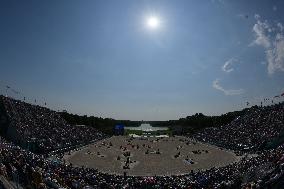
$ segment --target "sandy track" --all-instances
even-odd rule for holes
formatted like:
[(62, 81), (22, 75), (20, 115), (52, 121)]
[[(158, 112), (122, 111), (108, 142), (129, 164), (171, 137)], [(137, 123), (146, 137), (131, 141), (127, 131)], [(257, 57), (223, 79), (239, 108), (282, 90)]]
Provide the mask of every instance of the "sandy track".
[[(65, 155), (64, 158), (67, 162), (71, 163), (75, 166), (84, 166), (98, 169), (99, 171), (114, 174), (122, 174), (126, 171), (128, 175), (141, 176), (166, 175), (176, 175), (188, 173), (192, 170), (194, 171), (227, 165), (238, 160), (238, 158), (233, 152), (225, 151), (213, 146), (194, 142), (188, 138), (182, 137), (176, 137), (164, 138), (157, 141), (156, 138), (148, 138), (144, 140), (136, 138), (130, 141), (130, 137), (122, 136), (114, 136), (87, 146), (77, 151), (71, 153), (71, 155)], [(130, 152), (130, 159), (133, 163), (130, 163), (130, 169), (123, 169), (123, 164), (124, 166), (127, 159), (123, 154), (126, 150)], [(190, 164), (186, 159), (192, 160), (195, 164)], [(197, 154), (193, 153), (193, 151), (199, 151), (201, 153)], [(179, 153), (181, 154), (177, 158), (173, 157)], [(159, 150), (161, 154), (154, 153)], [(144, 154), (148, 150), (149, 154)], [(120, 160), (116, 160), (119, 155)], [(139, 147), (137, 150), (137, 144)]]

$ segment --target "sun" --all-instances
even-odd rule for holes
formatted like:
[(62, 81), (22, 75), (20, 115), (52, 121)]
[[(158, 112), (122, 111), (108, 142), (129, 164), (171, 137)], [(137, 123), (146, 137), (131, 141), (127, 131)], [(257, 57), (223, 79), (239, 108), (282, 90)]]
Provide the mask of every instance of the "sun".
[(153, 29), (157, 29), (159, 27), (160, 23), (160, 22), (159, 18), (155, 16), (152, 16), (148, 18), (146, 23), (148, 27), (148, 28)]

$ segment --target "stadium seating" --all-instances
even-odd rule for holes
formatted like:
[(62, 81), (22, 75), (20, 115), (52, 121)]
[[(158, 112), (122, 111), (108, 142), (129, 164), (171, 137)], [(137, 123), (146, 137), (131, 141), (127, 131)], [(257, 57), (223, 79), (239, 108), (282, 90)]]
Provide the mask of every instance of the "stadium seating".
[(47, 108), (34, 105), (10, 98), (1, 96), (1, 100), (2, 100), (10, 123), (7, 129), (7, 134), (10, 139), (21, 146), (26, 147), (31, 150), (35, 152), (42, 153), (46, 153), (74, 146), (87, 144), (95, 140), (103, 138), (105, 134), (103, 134), (92, 127), (82, 126), (75, 126), (67, 124), (65, 120), (61, 118), (58, 113)]
[(264, 144), (279, 136), (280, 133), (284, 131), (284, 103), (280, 103), (272, 106), (262, 107), (254, 107), (250, 108), (247, 114), (241, 117), (236, 118), (235, 120), (228, 124), (217, 128), (207, 128), (202, 132), (197, 133), (195, 136), (196, 139), (209, 143), (210, 143), (229, 149), (250, 152), (255, 152), (260, 148), (264, 147)]
[[(236, 119), (231, 123), (218, 128), (210, 128), (193, 135), (196, 139), (226, 148), (238, 151), (242, 154), (248, 152), (257, 154), (252, 156), (246, 155), (238, 162), (222, 167), (176, 176), (155, 176), (151, 177), (116, 175), (111, 175), (102, 173), (95, 169), (68, 165), (63, 162), (54, 161), (32, 152), (17, 145), (25, 146), (21, 143), (35, 142), (39, 148), (38, 153), (44, 153), (66, 148), (74, 145), (85, 144), (94, 140), (99, 140), (106, 136), (95, 129), (90, 127), (81, 127), (68, 125), (57, 113), (46, 108), (33, 105), (9, 98), (1, 96), (9, 122), (7, 130), (13, 142), (13, 144), (0, 136), (0, 174), (9, 180), (18, 181), (20, 185), (29, 188), (146, 188), (279, 188), (283, 188), (284, 184), (284, 144), (272, 149), (261, 148), (262, 144), (272, 140), (280, 134), (284, 128), (283, 124), (284, 118), (284, 103), (265, 107), (254, 107), (245, 115)], [(17, 137), (21, 138), (17, 142)]]

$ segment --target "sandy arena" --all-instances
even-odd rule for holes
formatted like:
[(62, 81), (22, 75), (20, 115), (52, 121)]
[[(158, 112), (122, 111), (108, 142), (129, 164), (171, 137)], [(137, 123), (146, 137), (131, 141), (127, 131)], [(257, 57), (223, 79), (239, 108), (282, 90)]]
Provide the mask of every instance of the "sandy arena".
[(233, 153), (228, 151), (225, 151), (213, 146), (195, 142), (186, 137), (174, 137), (158, 139), (159, 138), (132, 138), (125, 136), (113, 136), (113, 137), (91, 144), (64, 156), (64, 159), (75, 166), (82, 166), (95, 168), (102, 172), (112, 174), (117, 174), (121, 175), (127, 171), (127, 175), (140, 176), (169, 175), (176, 175), (188, 173), (194, 171), (227, 165), (240, 159)]

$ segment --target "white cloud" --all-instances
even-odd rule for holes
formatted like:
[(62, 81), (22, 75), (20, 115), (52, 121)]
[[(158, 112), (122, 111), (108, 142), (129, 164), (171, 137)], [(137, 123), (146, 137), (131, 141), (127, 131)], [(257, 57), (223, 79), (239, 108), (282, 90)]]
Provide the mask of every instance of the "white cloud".
[(217, 79), (213, 81), (212, 87), (223, 92), (225, 95), (240, 95), (244, 93), (245, 92), (244, 89), (231, 89), (227, 90), (222, 87), (219, 82), (221, 81), (218, 79)]
[(222, 69), (224, 72), (229, 73), (235, 70), (234, 69), (234, 68), (231, 67), (232, 65), (238, 62), (239, 61), (235, 58), (232, 58), (227, 61), (225, 63), (222, 67)]
[(273, 7), (273, 11), (277, 11), (277, 6), (274, 5)]
[(256, 39), (253, 41), (251, 45), (258, 45), (262, 46), (266, 48), (269, 48), (271, 44), (270, 45), (270, 40), (268, 35), (267, 34), (267, 30), (270, 28), (267, 22), (261, 22), (259, 19), (261, 18), (257, 15), (254, 17), (257, 19), (257, 23), (253, 26), (253, 30), (255, 34)]
[(270, 49), (267, 50), (266, 53), (268, 65), (268, 70), (269, 74), (273, 74), (275, 71), (279, 70), (284, 71), (284, 38), (282, 34), (278, 34), (274, 42), (273, 43), (274, 48)]
[(259, 14), (255, 14), (255, 19), (259, 20), (261, 18)]
[(284, 71), (284, 36), (283, 31), (284, 33), (284, 26), (280, 23), (275, 24), (277, 25), (272, 26), (266, 21), (260, 21), (261, 17), (259, 15), (255, 15), (257, 22), (254, 26), (253, 29), (254, 34), (255, 32), (255, 39), (252, 43), (251, 45), (258, 45), (264, 47), (265, 51), (268, 73), (271, 74), (275, 73), (277, 71)]
[(282, 33), (284, 30), (284, 25), (283, 27), (282, 23), (278, 22), (280, 23), (277, 23), (277, 26), (280, 30)]

